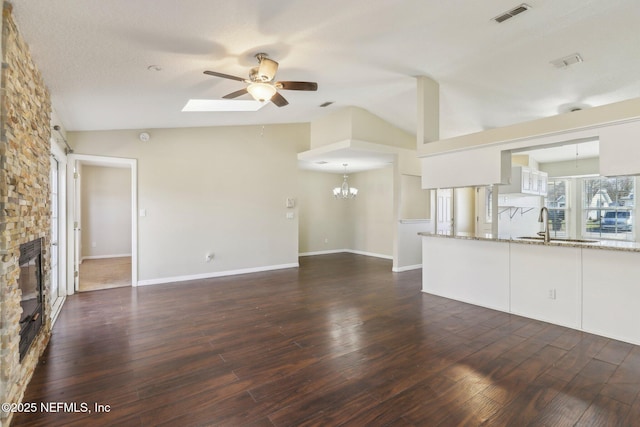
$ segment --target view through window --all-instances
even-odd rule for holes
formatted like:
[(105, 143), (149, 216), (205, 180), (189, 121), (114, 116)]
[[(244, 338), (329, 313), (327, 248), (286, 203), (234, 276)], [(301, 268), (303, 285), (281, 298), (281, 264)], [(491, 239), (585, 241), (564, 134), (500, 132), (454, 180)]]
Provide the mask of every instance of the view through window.
[(583, 180), (583, 234), (588, 237), (592, 237), (608, 239), (631, 239), (634, 223), (633, 212), (634, 204), (635, 182), (633, 177), (599, 177), (597, 178), (587, 178)]

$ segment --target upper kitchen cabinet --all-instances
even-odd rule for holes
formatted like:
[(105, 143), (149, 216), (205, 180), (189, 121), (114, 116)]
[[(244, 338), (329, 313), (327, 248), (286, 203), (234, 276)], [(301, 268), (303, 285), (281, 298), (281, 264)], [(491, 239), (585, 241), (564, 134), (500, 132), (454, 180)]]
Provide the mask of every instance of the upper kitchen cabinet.
[(526, 166), (513, 166), (511, 172), (511, 183), (500, 187), (500, 194), (511, 194), (532, 195), (547, 196), (547, 181), (548, 177), (546, 172), (539, 171)]

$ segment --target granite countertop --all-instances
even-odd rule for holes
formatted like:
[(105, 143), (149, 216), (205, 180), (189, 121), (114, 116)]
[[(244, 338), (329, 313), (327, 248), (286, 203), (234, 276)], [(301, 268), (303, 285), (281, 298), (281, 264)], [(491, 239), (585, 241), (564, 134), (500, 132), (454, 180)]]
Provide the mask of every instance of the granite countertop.
[[(557, 240), (553, 240), (547, 244), (543, 240), (525, 239), (508, 235), (481, 234), (465, 233), (448, 234), (425, 232), (419, 232), (419, 236), (473, 240), (478, 240), (525, 244), (554, 246), (577, 247), (591, 249), (611, 250), (633, 252), (640, 252), (640, 243), (628, 241), (606, 240), (598, 240), (594, 242), (567, 241)], [(586, 240), (596, 240), (594, 239), (583, 239)]]

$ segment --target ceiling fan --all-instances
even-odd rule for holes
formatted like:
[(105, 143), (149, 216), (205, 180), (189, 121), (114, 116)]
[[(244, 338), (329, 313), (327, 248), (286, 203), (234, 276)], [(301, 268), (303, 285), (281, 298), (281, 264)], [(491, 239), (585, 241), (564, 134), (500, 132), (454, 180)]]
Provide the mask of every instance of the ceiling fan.
[(288, 102), (277, 90), (317, 91), (317, 83), (313, 82), (291, 81), (274, 81), (275, 75), (278, 69), (278, 62), (271, 59), (264, 53), (258, 53), (255, 56), (260, 64), (256, 67), (251, 68), (248, 79), (213, 71), (204, 71), (205, 74), (209, 75), (243, 82), (247, 83), (247, 87), (223, 96), (224, 99), (233, 99), (249, 93), (256, 100), (262, 102), (270, 100), (280, 108), (288, 104)]

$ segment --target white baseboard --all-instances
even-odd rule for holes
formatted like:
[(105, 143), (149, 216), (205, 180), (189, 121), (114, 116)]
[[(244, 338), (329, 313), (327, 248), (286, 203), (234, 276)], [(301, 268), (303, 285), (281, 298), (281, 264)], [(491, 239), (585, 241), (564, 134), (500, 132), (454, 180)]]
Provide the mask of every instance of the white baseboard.
[(393, 260), (393, 256), (368, 252), (361, 251), (355, 250), (346, 250), (346, 252), (361, 255), (379, 258), (391, 260)]
[(298, 263), (293, 263), (289, 264), (284, 264), (233, 270), (222, 271), (183, 276), (179, 276), (164, 278), (141, 280), (137, 281), (137, 286), (143, 286), (179, 282), (212, 278), (252, 273), (300, 267)]
[(348, 249), (339, 249), (337, 250), (332, 250), (320, 251), (300, 253), (299, 252), (299, 256), (310, 256), (330, 254), (339, 253), (350, 253), (367, 256), (393, 260), (393, 257), (387, 255), (368, 252), (354, 250)]
[(411, 265), (402, 267), (392, 268), (392, 271), (395, 272), (401, 272), (413, 270), (420, 269), (422, 268), (422, 264), (417, 264), (415, 265)]
[(88, 256), (83, 256), (80, 261), (81, 263), (85, 260), (94, 259), (100, 259), (115, 258), (126, 257), (130, 257), (133, 255), (130, 253), (126, 254), (114, 254), (108, 255)]
[(301, 253), (297, 254), (301, 257), (308, 256), (323, 255), (328, 254), (343, 253), (348, 251), (345, 249), (338, 249), (336, 250), (330, 250), (318, 251)]

